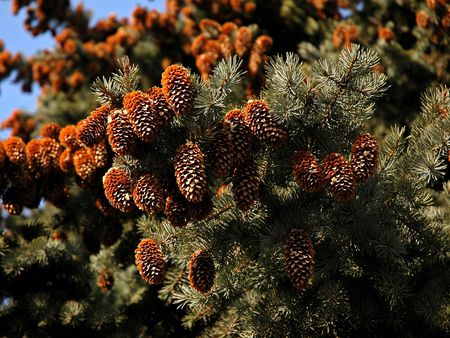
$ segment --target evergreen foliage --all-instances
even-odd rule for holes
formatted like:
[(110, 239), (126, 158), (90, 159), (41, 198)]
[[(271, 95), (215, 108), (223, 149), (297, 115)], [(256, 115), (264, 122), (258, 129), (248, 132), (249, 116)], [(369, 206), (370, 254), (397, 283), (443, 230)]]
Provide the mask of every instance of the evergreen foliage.
[[(57, 45), (50, 53), (39, 53), (28, 60), (0, 48), (0, 79), (15, 71), (25, 90), (35, 80), (41, 87), (40, 103), (33, 118), (16, 111), (1, 127), (12, 129), (12, 136), (0, 143), (0, 193), (5, 211), (0, 238), (0, 335), (7, 337), (109, 337), (174, 336), (227, 337), (442, 337), (450, 333), (450, 164), (450, 94), (447, 82), (449, 7), (446, 1), (375, 2), (329, 1), (241, 1), (167, 0), (167, 12), (160, 13), (137, 6), (129, 22), (113, 16), (90, 26), (83, 6), (71, 8), (69, 3), (12, 0), (14, 13), (27, 6), (26, 29), (35, 34), (53, 31)], [(343, 8), (352, 15), (345, 19)]]

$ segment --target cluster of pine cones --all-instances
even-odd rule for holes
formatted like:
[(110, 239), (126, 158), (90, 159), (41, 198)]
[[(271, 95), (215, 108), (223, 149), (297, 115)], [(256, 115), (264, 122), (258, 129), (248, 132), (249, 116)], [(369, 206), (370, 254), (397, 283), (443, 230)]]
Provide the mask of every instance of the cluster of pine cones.
[[(306, 232), (301, 229), (292, 229), (288, 235), (285, 246), (285, 267), (288, 278), (294, 288), (300, 291), (307, 288), (314, 272), (314, 261), (315, 251), (311, 240)], [(166, 265), (163, 253), (158, 243), (152, 239), (144, 239), (139, 244), (135, 251), (135, 257), (136, 265), (143, 279), (147, 282), (152, 285), (160, 284), (163, 280), (165, 275)], [(205, 294), (209, 292), (213, 287), (216, 273), (214, 261), (210, 253), (206, 250), (198, 249), (190, 256), (189, 263), (189, 274), (188, 276), (190, 284), (195, 290)], [(104, 287), (104, 277), (102, 283), (100, 287)]]
[(316, 158), (312, 153), (303, 150), (296, 153), (292, 169), (292, 174), (296, 182), (303, 191), (310, 192), (317, 192), (326, 184), (328, 184), (328, 190), (335, 199), (339, 201), (344, 201), (352, 199), (355, 196), (357, 184), (365, 181), (374, 174), (377, 166), (379, 154), (379, 148), (376, 139), (371, 135), (367, 133), (356, 137), (351, 152), (351, 159), (349, 163), (344, 156), (334, 152), (327, 155), (320, 165)]

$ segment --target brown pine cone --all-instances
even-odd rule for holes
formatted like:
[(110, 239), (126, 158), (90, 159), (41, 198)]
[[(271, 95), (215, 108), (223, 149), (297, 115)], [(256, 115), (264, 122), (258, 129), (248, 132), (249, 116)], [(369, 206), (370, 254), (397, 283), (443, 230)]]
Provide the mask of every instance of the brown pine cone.
[(354, 173), (352, 167), (342, 155), (335, 153), (331, 153), (326, 156), (323, 161), (322, 166), (327, 182), (329, 182), (329, 191), (337, 201), (344, 201), (352, 199), (355, 195), (356, 191), (356, 183)]
[(166, 100), (163, 89), (155, 86), (150, 89), (147, 92), (151, 99), (153, 103), (153, 108), (155, 112), (158, 116), (159, 128), (161, 129), (171, 124), (175, 115), (174, 111)]
[(103, 105), (94, 111), (93, 111), (90, 116), (79, 122), (76, 132), (77, 141), (86, 146), (91, 146), (102, 141), (105, 137), (108, 120), (110, 109), (109, 105)]
[(108, 140), (112, 150), (117, 154), (120, 155), (134, 154), (136, 152), (137, 144), (137, 136), (135, 133), (132, 125), (129, 121), (126, 113), (122, 110), (116, 110), (111, 113), (108, 121), (107, 130)]
[(131, 188), (131, 178), (129, 174), (126, 170), (118, 168), (110, 168), (103, 178), (103, 184), (106, 196), (112, 206), (124, 212), (129, 212), (133, 210), (134, 204), (132, 199)]
[(175, 227), (183, 227), (187, 225), (191, 219), (187, 207), (188, 202), (181, 196), (176, 194), (170, 195), (166, 198), (165, 214), (170, 224)]
[(245, 162), (248, 158), (251, 153), (250, 151), (252, 144), (252, 134), (250, 128), (245, 121), (244, 117), (244, 113), (239, 109), (235, 109), (230, 111), (225, 115), (224, 120), (229, 126), (230, 124), (233, 152), (233, 167), (235, 168), (239, 166)]
[(307, 233), (301, 229), (292, 229), (289, 233), (285, 247), (285, 266), (287, 274), (293, 286), (298, 290), (302, 290), (306, 288), (314, 272), (314, 260), (315, 252), (311, 241)]
[(162, 75), (162, 80), (161, 82), (163, 91), (167, 101), (171, 106), (175, 112), (175, 114), (179, 116), (192, 113), (194, 98), (194, 90), (192, 82), (190, 78), (189, 71), (181, 65), (171, 65), (165, 69)]
[(136, 265), (143, 279), (147, 281), (148, 283), (153, 285), (161, 283), (164, 277), (165, 273), (165, 262), (163, 254), (159, 246), (155, 240), (151, 239), (143, 239), (139, 244), (135, 251), (135, 257)]
[(234, 200), (238, 208), (243, 211), (247, 211), (252, 208), (256, 201), (258, 197), (261, 182), (259, 178), (257, 164), (251, 159), (235, 169), (232, 180), (232, 191)]
[(209, 253), (201, 249), (199, 249), (192, 254), (190, 258), (189, 265), (189, 280), (192, 287), (198, 291), (202, 293), (208, 293), (211, 289), (214, 283), (215, 275), (215, 269), (214, 262), (212, 258)]
[(146, 213), (154, 215), (160, 212), (164, 209), (165, 205), (165, 201), (163, 191), (158, 182), (156, 176), (150, 173), (146, 173), (138, 178), (134, 186), (132, 193), (133, 199), (135, 203), (138, 208)]
[(303, 190), (307, 192), (315, 192), (321, 189), (325, 182), (325, 176), (319, 163), (314, 155), (307, 151), (298, 151), (295, 156), (293, 165), (292, 170), (292, 174), (296, 182), (300, 187)]
[(355, 176), (356, 182), (365, 182), (368, 178), (374, 174), (378, 163), (379, 152), (379, 148), (376, 140), (371, 134), (367, 133), (356, 137), (352, 150), (351, 163)]
[(233, 165), (233, 148), (231, 130), (230, 124), (224, 122), (220, 122), (211, 129), (209, 131), (209, 141), (205, 149), (206, 164), (211, 170), (214, 177), (227, 177)]

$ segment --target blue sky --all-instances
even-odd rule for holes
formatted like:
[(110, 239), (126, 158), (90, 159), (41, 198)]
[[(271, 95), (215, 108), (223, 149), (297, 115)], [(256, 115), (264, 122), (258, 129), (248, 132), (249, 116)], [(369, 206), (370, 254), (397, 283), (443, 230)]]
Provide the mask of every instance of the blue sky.
[[(26, 11), (22, 10), (17, 16), (13, 16), (10, 9), (11, 5), (11, 1), (0, 0), (0, 37), (5, 43), (5, 47), (13, 53), (20, 51), (25, 55), (30, 55), (39, 50), (53, 47), (53, 42), (49, 34), (41, 35), (35, 38), (23, 29), (23, 23)], [(105, 17), (111, 13), (115, 13), (120, 17), (129, 17), (132, 10), (137, 4), (150, 8), (155, 8), (161, 10), (165, 9), (165, 0), (83, 0), (85, 8), (92, 10), (92, 16), (93, 20)], [(12, 110), (16, 108), (26, 109), (31, 112), (35, 111), (36, 100), (39, 90), (36, 86), (31, 94), (21, 92), (20, 86), (14, 85), (11, 78), (0, 83), (0, 121), (9, 116)], [(72, 1), (72, 5), (75, 5), (81, 1)]]

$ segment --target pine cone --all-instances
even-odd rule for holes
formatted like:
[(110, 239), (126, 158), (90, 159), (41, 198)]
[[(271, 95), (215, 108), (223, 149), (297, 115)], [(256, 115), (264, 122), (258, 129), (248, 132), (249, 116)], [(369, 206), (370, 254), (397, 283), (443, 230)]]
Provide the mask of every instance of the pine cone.
[(63, 172), (67, 173), (71, 172), (74, 168), (73, 167), (73, 154), (71, 150), (69, 149), (65, 149), (61, 154), (59, 160), (59, 167)]
[(235, 109), (228, 112), (224, 117), (224, 121), (230, 125), (232, 141), (233, 153), (233, 166), (237, 167), (244, 163), (248, 158), (251, 152), (249, 150), (252, 144), (252, 138), (251, 131), (244, 119), (244, 114), (240, 109)]
[(90, 116), (79, 122), (78, 127), (77, 125), (76, 135), (78, 142), (87, 146), (91, 146), (102, 141), (106, 134), (106, 130), (110, 109), (109, 105), (103, 105), (94, 111), (93, 111)]
[(179, 116), (191, 113), (193, 107), (194, 95), (194, 89), (187, 69), (180, 65), (172, 65), (167, 67), (163, 73), (161, 82), (163, 91), (167, 101), (171, 106), (175, 112), (175, 114)]
[(190, 202), (197, 203), (201, 201), (206, 191), (207, 185), (206, 171), (204, 157), (203, 153), (198, 146), (189, 142), (187, 144), (183, 144), (178, 147), (175, 158), (174, 163), (176, 181), (180, 191), (185, 198)]
[(287, 136), (286, 132), (276, 120), (266, 103), (262, 100), (252, 100), (248, 102), (244, 112), (246, 121), (250, 127), (253, 134), (261, 141), (272, 147), (280, 147), (286, 140)]
[(302, 290), (306, 288), (314, 272), (314, 260), (315, 252), (311, 241), (307, 233), (301, 229), (292, 229), (288, 236), (285, 248), (285, 266), (287, 274), (294, 288), (298, 290)]
[(158, 182), (156, 176), (150, 173), (146, 173), (138, 178), (134, 186), (132, 194), (134, 201), (138, 208), (146, 213), (151, 214), (156, 214), (160, 212), (164, 209), (165, 205), (165, 201), (163, 191)]
[(331, 153), (324, 158), (322, 166), (326, 179), (330, 183), (329, 190), (335, 199), (339, 201), (344, 201), (352, 199), (355, 195), (356, 191), (356, 183), (352, 167), (342, 155), (335, 153)]
[(163, 254), (159, 246), (154, 239), (143, 239), (139, 244), (135, 252), (135, 259), (137, 267), (143, 279), (152, 285), (161, 283), (164, 277), (165, 271), (165, 262)]
[(139, 138), (145, 142), (153, 142), (156, 138), (159, 128), (159, 118), (153, 107), (153, 103), (149, 95), (141, 91), (133, 91), (133, 92), (126, 94), (123, 100), (123, 105), (127, 112), (128, 117), (133, 127), (134, 131)]
[(213, 127), (209, 132), (210, 134), (210, 141), (206, 147), (205, 150), (206, 163), (215, 177), (227, 177), (233, 165), (233, 148), (231, 132), (231, 128), (229, 124), (224, 122), (221, 122)]
[(127, 116), (125, 112), (121, 110), (116, 110), (111, 113), (108, 121), (107, 130), (108, 139), (111, 147), (114, 152), (119, 155), (134, 154), (136, 150), (137, 146), (137, 136), (134, 132), (132, 124), (129, 121)]
[(153, 103), (153, 109), (158, 116), (159, 128), (161, 129), (171, 124), (175, 115), (175, 113), (169, 104), (166, 100), (163, 89), (155, 86), (150, 89), (147, 92), (151, 99)]
[(58, 140), (60, 132), (62, 128), (59, 124), (55, 123), (48, 123), (43, 126), (40, 131), (40, 136), (43, 138), (48, 137)]
[(73, 125), (68, 125), (61, 129), (59, 136), (59, 142), (65, 147), (74, 150), (78, 149), (81, 146), (77, 139), (76, 134), (76, 127)]
[(131, 188), (131, 179), (129, 175), (126, 170), (118, 168), (110, 168), (106, 173), (103, 178), (103, 184), (106, 196), (112, 206), (124, 212), (130, 212), (134, 208), (134, 204), (132, 199)]
[(296, 182), (300, 187), (303, 190), (307, 192), (315, 192), (321, 189), (325, 182), (325, 176), (319, 163), (314, 155), (307, 151), (300, 151), (296, 153), (292, 169), (292, 174)]
[(209, 216), (209, 215), (212, 211), (214, 206), (211, 198), (209, 195), (205, 195), (202, 201), (198, 203), (190, 203), (188, 202), (186, 206), (189, 219), (197, 221), (199, 221), (203, 220)]
[(108, 146), (105, 141), (95, 144), (90, 148), (91, 150), (94, 161), (95, 166), (99, 169), (107, 167), (110, 163), (110, 157), (108, 151)]
[(88, 182), (92, 182), (95, 177), (97, 170), (94, 159), (91, 149), (87, 148), (82, 148), (74, 152), (73, 158), (73, 162), (75, 171), (78, 176), (84, 181)]
[(105, 293), (109, 291), (110, 291), (114, 284), (114, 277), (112, 273), (108, 270), (104, 269), (99, 273), (96, 284), (100, 289), (101, 291)]
[(366, 181), (369, 177), (373, 175), (376, 169), (378, 163), (379, 151), (378, 145), (376, 140), (371, 134), (367, 133), (356, 137), (352, 150), (351, 163), (355, 176), (356, 182), (361, 182)]
[(26, 145), (22, 139), (22, 138), (14, 136), (10, 136), (5, 140), (2, 143), (3, 148), (10, 162), (15, 165), (21, 165), (25, 164), (26, 158)]
[(260, 187), (260, 180), (258, 176), (258, 169), (256, 164), (253, 160), (249, 160), (237, 168), (236, 167), (232, 180), (232, 189), (233, 197), (236, 203), (238, 208), (243, 211), (248, 211), (256, 202)]
[(183, 227), (187, 225), (190, 221), (190, 217), (188, 213), (187, 206), (187, 202), (182, 196), (174, 195), (169, 195), (166, 199), (165, 214), (170, 224), (175, 227)]
[(199, 249), (192, 254), (190, 258), (189, 265), (189, 280), (192, 287), (198, 291), (202, 293), (208, 293), (211, 289), (214, 283), (215, 275), (215, 269), (214, 262), (212, 258), (209, 253), (201, 249)]

